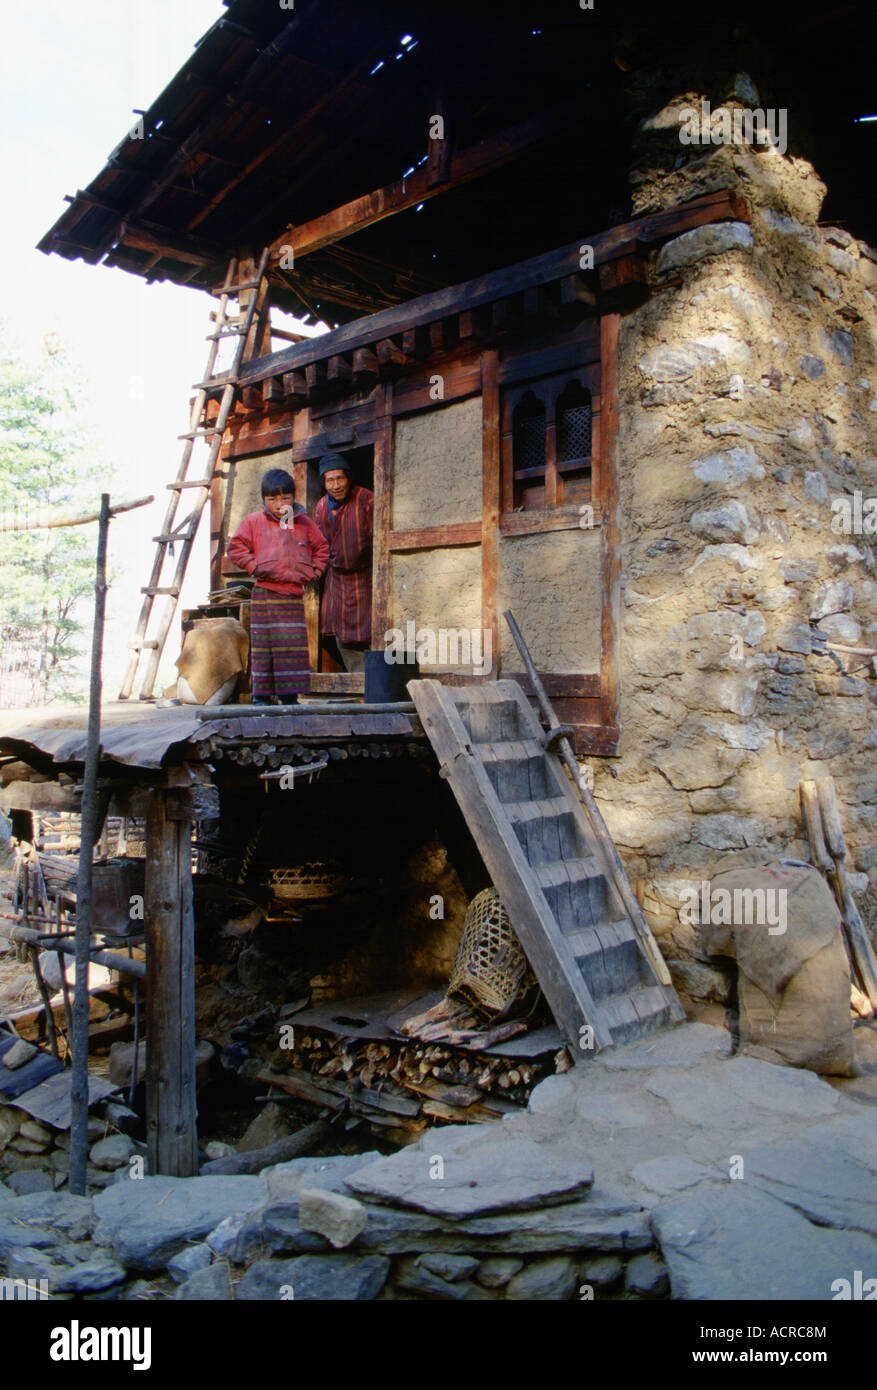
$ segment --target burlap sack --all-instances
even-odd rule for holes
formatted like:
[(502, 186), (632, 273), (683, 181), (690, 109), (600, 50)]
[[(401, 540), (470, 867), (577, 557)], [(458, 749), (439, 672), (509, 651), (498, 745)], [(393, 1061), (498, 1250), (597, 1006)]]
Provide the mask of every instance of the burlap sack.
[(233, 692), (239, 675), (246, 670), (249, 647), (249, 639), (246, 631), (236, 619), (226, 618), (197, 619), (185, 635), (181, 652), (175, 663), (180, 674), (180, 680), (162, 694), (167, 698), (177, 697), (188, 703), (206, 704), (220, 702), (217, 698), (221, 691), (223, 699)]
[[(739, 979), (740, 1051), (772, 1061), (810, 1069), (822, 1074), (849, 1076), (857, 1075), (850, 1010), (850, 978), (838, 907), (829, 886), (817, 870), (807, 865), (776, 860), (715, 875), (711, 881), (711, 894), (726, 888), (736, 909), (730, 925), (702, 926), (702, 938), (707, 954), (733, 955), (737, 958)], [(746, 921), (740, 908), (758, 888), (775, 895), (784, 891), (785, 932), (769, 931), (766, 921)], [(764, 900), (772, 904), (775, 917), (780, 901), (776, 896)]]

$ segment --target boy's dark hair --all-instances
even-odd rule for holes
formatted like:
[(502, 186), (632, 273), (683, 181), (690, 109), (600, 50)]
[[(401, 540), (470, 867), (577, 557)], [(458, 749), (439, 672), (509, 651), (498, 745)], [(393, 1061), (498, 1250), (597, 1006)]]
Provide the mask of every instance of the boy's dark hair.
[(293, 478), (287, 471), (280, 469), (271, 469), (264, 474), (261, 481), (261, 494), (263, 498), (267, 496), (276, 496), (283, 493), (289, 493), (293, 495), (295, 491)]

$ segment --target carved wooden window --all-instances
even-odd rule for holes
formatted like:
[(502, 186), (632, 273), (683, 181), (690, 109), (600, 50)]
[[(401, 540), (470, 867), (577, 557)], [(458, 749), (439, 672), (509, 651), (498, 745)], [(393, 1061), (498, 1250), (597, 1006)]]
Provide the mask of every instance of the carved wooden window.
[(503, 512), (522, 511), (577, 505), (591, 500), (591, 473), (594, 448), (594, 409), (589, 370), (562, 373), (521, 384), (503, 391)]

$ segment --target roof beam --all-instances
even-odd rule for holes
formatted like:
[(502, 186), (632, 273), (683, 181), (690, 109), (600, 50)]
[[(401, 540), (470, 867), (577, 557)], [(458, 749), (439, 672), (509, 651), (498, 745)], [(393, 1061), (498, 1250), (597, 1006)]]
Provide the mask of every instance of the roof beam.
[(447, 176), (442, 182), (435, 181), (435, 165), (423, 165), (409, 178), (400, 180), (360, 197), (297, 227), (291, 227), (271, 244), (269, 262), (278, 260), (284, 250), (292, 246), (296, 257), (312, 253), (358, 232), (386, 218), (484, 175), (545, 143), (569, 127), (571, 117), (581, 113), (581, 101), (576, 99), (492, 136), (476, 145), (453, 155), (448, 163)]

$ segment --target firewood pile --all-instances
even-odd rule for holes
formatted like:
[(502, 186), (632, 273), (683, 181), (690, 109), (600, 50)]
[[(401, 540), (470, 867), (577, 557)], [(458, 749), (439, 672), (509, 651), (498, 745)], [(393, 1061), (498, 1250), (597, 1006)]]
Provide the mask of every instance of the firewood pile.
[[(335, 1111), (348, 1110), (350, 1115), (367, 1121), (378, 1132), (407, 1143), (433, 1122), (488, 1123), (525, 1106), (533, 1088), (548, 1075), (568, 1069), (571, 1064), (566, 1048), (524, 1060), (479, 1050), (476, 1042), (466, 1047), (420, 1041), (352, 1039), (311, 1027), (306, 1030), (294, 1029), (294, 1049), (274, 1052), (271, 1065), (259, 1071), (258, 1080), (299, 1100)], [(486, 1035), (482, 1035), (482, 1047), (491, 1046)]]

